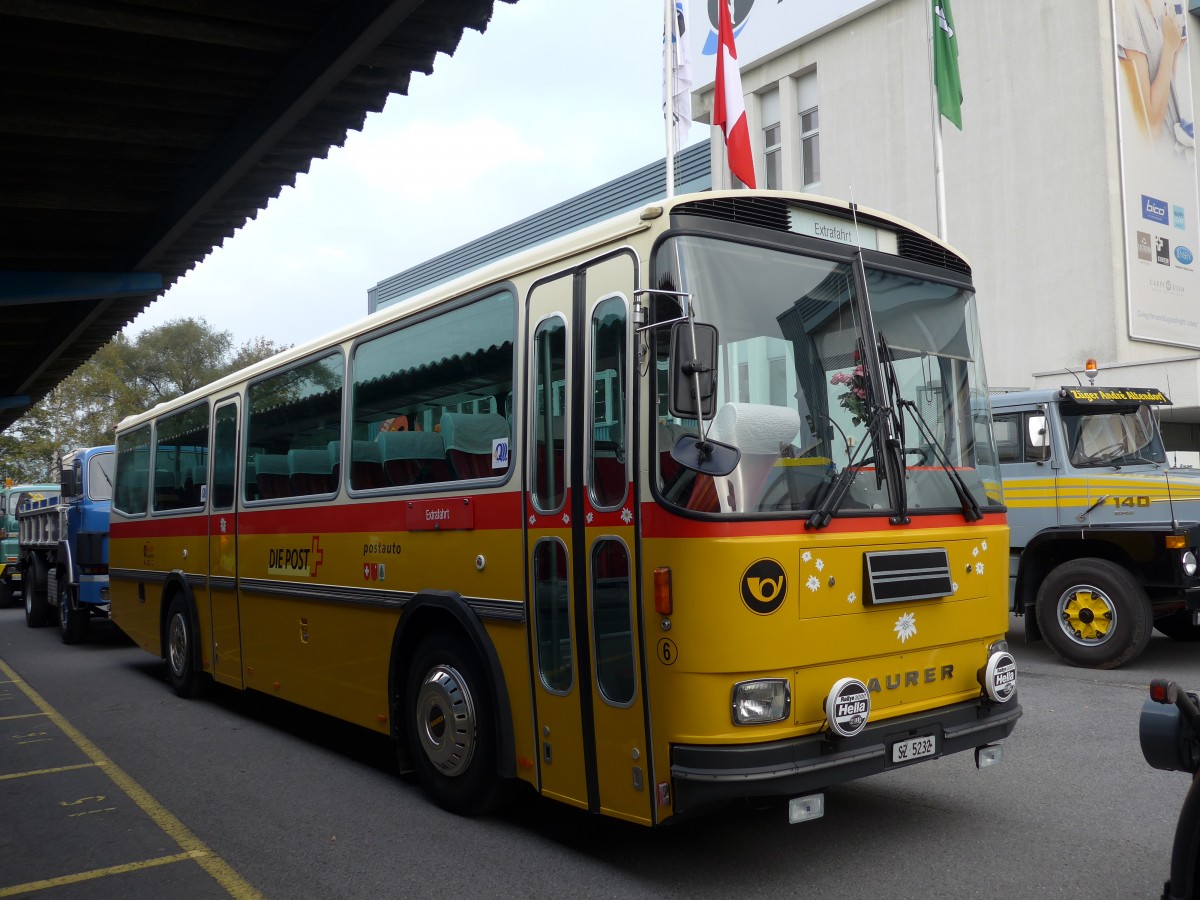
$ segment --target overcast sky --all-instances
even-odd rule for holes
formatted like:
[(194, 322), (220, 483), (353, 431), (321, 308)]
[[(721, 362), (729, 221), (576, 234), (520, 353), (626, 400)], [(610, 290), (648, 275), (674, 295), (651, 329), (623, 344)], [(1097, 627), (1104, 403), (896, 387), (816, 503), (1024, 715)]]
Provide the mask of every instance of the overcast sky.
[[(391, 95), (384, 112), (368, 115), (363, 132), (351, 132), (344, 146), (317, 160), (259, 214), (172, 287), (126, 330), (130, 335), (179, 317), (203, 317), (215, 328), (232, 332), (237, 344), (260, 335), (285, 344), (299, 344), (366, 316), (366, 289), (397, 272), (663, 157), (665, 144), (661, 105), (662, 3), (651, 0), (608, 0), (604, 3), (557, 0), (495, 1), (493, 18), (484, 34), (467, 29), (453, 56), (438, 55), (432, 76), (414, 75), (407, 96)], [(709, 127), (694, 123), (688, 144), (706, 138)]]

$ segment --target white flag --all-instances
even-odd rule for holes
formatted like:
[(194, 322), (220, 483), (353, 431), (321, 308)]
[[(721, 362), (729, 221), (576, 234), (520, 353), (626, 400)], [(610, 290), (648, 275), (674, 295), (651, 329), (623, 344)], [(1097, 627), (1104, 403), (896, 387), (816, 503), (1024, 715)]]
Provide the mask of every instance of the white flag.
[(692, 121), (691, 106), (692, 79), (689, 40), (686, 32), (688, 15), (687, 10), (687, 0), (673, 0), (669, 7), (663, 6), (670, 21), (665, 23), (664, 40), (668, 42), (664, 56), (666, 61), (664, 73), (664, 112), (671, 117), (673, 128), (673, 149), (677, 151), (686, 143)]

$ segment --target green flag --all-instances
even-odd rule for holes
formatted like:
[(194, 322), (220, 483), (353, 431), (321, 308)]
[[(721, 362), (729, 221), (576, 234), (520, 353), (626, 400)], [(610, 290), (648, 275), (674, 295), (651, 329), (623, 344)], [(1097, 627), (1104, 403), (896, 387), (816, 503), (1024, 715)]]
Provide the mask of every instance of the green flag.
[(962, 127), (961, 111), (962, 95), (958, 64), (958, 47), (949, 0), (932, 0), (933, 19), (934, 75), (940, 114), (949, 120), (961, 131)]

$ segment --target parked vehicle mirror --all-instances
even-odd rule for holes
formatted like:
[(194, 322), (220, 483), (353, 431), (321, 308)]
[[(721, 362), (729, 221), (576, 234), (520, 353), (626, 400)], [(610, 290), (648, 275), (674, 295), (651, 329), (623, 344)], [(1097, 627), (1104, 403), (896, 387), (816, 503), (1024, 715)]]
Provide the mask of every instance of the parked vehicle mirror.
[(1029, 458), (1033, 461), (1041, 461), (1049, 458), (1049, 436), (1047, 428), (1047, 421), (1045, 415), (1034, 415), (1028, 417), (1027, 422), (1028, 433), (1027, 438), (1027, 446)]
[[(713, 325), (685, 322), (672, 325), (669, 377), (669, 410), (672, 415), (682, 419), (710, 418), (714, 415), (716, 402), (718, 332)], [(693, 331), (695, 336), (695, 346), (693, 346)]]

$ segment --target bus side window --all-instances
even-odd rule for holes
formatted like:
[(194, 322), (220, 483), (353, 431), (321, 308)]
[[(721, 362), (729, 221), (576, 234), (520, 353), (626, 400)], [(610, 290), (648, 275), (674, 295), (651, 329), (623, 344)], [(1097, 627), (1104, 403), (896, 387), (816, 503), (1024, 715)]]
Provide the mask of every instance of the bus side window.
[(342, 400), (345, 365), (341, 353), (336, 351), (323, 357), (271, 375), (250, 385), (247, 392), (247, 450), (244, 462), (245, 479), (244, 498), (265, 500), (335, 493), (337, 489), (329, 444), (341, 440)]

